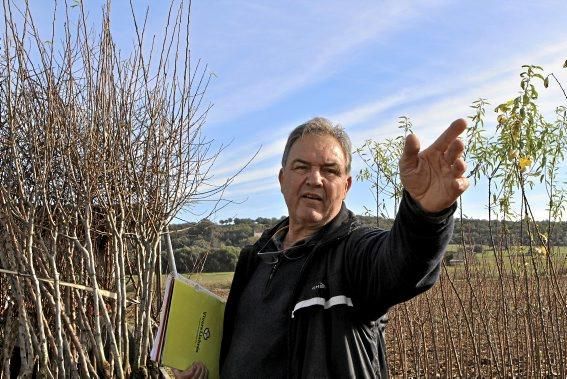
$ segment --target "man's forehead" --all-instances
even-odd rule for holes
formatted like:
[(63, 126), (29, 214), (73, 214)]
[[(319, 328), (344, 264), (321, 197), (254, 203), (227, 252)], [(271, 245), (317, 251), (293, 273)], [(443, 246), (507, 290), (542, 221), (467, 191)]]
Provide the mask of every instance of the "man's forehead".
[(316, 150), (327, 150), (331, 151), (336, 154), (340, 157), (344, 158), (344, 153), (341, 145), (337, 139), (330, 135), (321, 135), (311, 134), (300, 137), (292, 146), (290, 150), (295, 151), (299, 150), (304, 149), (311, 151)]
[(292, 147), (290, 154), (290, 163), (301, 162), (301, 163), (322, 165), (327, 166), (342, 166), (346, 164), (346, 161), (343, 150), (338, 142), (334, 143), (329, 140), (320, 139), (308, 141), (299, 139)]
[(287, 164), (293, 164), (299, 161), (304, 163), (328, 166), (338, 166), (347, 173), (347, 166), (348, 164), (346, 155), (340, 142), (334, 136), (326, 134), (305, 134), (300, 137), (291, 145), (287, 162)]
[(344, 154), (340, 148), (341, 147), (332, 147), (326, 146), (322, 148), (317, 148), (311, 145), (307, 145), (302, 148), (300, 146), (296, 149), (292, 149), (290, 156), (292, 161), (300, 160), (308, 162), (315, 162), (328, 164), (333, 163), (341, 163), (345, 162)]

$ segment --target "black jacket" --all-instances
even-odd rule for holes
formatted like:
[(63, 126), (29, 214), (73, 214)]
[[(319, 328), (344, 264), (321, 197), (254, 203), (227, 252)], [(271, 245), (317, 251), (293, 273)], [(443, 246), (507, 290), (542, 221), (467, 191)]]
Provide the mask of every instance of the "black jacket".
[[(325, 227), (326, 231), (321, 238), (313, 242), (312, 250), (302, 267), (289, 309), (290, 325), (288, 336), (288, 377), (354, 377), (359, 378), (388, 377), (383, 334), (387, 311), (391, 306), (407, 300), (430, 288), (438, 278), (442, 256), (452, 234), (454, 206), (437, 214), (426, 214), (405, 194), (392, 229), (388, 231), (362, 226), (355, 217), (344, 205), (335, 219)], [(241, 294), (260, 260), (256, 254), (279, 227), (288, 220), (265, 232), (255, 245), (243, 248), (238, 261), (226, 306), (220, 362), (221, 368), (230, 346), (234, 327), (236, 308)]]

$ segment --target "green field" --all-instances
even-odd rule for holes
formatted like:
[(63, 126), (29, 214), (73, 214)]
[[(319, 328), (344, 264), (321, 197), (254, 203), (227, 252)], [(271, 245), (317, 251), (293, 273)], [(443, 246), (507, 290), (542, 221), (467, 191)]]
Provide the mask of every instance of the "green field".
[[(495, 254), (491, 247), (483, 245), (483, 249), (482, 253), (469, 253), (469, 256), (474, 256), (477, 260), (490, 262), (494, 262), (495, 258)], [(516, 257), (524, 253), (524, 255), (527, 255), (529, 248), (528, 246), (515, 246), (508, 249), (503, 249), (502, 253), (502, 257), (505, 258), (516, 256)], [(553, 246), (551, 250), (552, 260), (563, 260), (567, 258), (567, 246)], [(453, 244), (449, 244), (447, 248), (447, 252), (457, 253), (462, 251), (462, 245)], [(455, 258), (461, 258), (463, 254), (459, 254), (461, 255)], [(498, 251), (498, 255), (500, 254)]]
[(234, 272), (219, 272), (217, 273), (201, 273), (197, 274), (185, 275), (185, 276), (212, 290), (219, 289), (229, 290), (233, 277)]
[(186, 276), (202, 285), (215, 293), (220, 296), (226, 298), (228, 294), (233, 277), (234, 273), (232, 272), (219, 272), (217, 273), (201, 273), (197, 274), (185, 275)]
[[(467, 254), (467, 263), (464, 262), (464, 255), (461, 253), (462, 247), (458, 245), (449, 245), (447, 249), (448, 254), (454, 254), (453, 258), (455, 262), (447, 263), (446, 267), (449, 274), (463, 274), (466, 268), (470, 271), (481, 272), (484, 276), (496, 278), (502, 275), (516, 274), (517, 275), (526, 273), (530, 275), (535, 273), (546, 274), (552, 272), (560, 276), (567, 274), (567, 247), (563, 246), (557, 247), (552, 247), (550, 259), (543, 253), (543, 249), (538, 250), (542, 253), (536, 253), (532, 255), (528, 253), (529, 249), (527, 246), (514, 246), (509, 249), (505, 249), (495, 254), (493, 250), (487, 246), (483, 246), (483, 253), (471, 253)], [(497, 262), (501, 264), (499, 268)]]
[[(201, 284), (207, 288), (220, 295), (226, 297), (230, 288), (234, 273), (232, 272), (220, 272), (216, 273), (183, 274), (187, 277)], [(487, 246), (483, 246), (483, 252), (470, 255), (473, 258), (470, 263), (478, 269), (487, 269), (495, 275), (497, 275), (494, 252)], [(567, 266), (567, 246), (553, 247), (552, 258), (555, 264), (555, 267), (560, 269), (561, 274), (565, 271), (564, 267)], [(503, 256), (505, 269), (509, 269), (511, 261), (521, 263), (521, 258), (519, 254), (515, 253), (511, 253), (504, 251)], [(463, 265), (448, 267), (450, 273), (458, 272), (464, 269)], [(461, 245), (450, 244), (447, 250), (455, 252), (460, 250)], [(526, 255), (524, 258), (531, 264), (531, 258)], [(538, 257), (544, 263), (543, 257)], [(527, 246), (522, 248), (527, 251)], [(162, 281), (165, 282), (165, 275)]]

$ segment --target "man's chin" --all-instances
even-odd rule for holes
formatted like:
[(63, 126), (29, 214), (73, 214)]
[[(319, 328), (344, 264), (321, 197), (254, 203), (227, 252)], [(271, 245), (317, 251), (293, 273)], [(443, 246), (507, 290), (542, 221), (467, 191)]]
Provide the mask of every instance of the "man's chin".
[(299, 218), (304, 225), (308, 225), (315, 226), (319, 225), (323, 226), (326, 222), (327, 221), (324, 216), (324, 215), (319, 212), (315, 211), (302, 211)]

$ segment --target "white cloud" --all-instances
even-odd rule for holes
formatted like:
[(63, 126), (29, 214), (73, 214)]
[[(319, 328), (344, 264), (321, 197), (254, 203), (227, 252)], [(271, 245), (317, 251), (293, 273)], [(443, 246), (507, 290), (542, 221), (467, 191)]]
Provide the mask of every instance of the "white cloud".
[(275, 179), (271, 181), (265, 180), (259, 181), (255, 183), (250, 183), (245, 186), (236, 186), (232, 187), (227, 191), (226, 195), (232, 197), (250, 196), (258, 193), (265, 192), (274, 192), (279, 193), (280, 186), (278, 181)]
[[(286, 138), (279, 138), (274, 141), (264, 146), (260, 146), (257, 142), (254, 142), (245, 146), (232, 151), (223, 156), (221, 160), (216, 164), (215, 175), (233, 174), (241, 169), (252, 159), (249, 166), (244, 169), (244, 174), (252, 168), (252, 167), (257, 166), (266, 161), (271, 161), (276, 157), (280, 157), (284, 149), (286, 141)], [(254, 158), (254, 155), (257, 151), (257, 154)]]
[[(516, 96), (519, 90), (519, 73), (523, 64), (540, 64), (549, 72), (557, 69), (563, 62), (559, 52), (567, 50), (567, 43), (560, 42), (546, 45), (530, 53), (512, 57), (507, 61), (501, 61), (497, 68), (491, 67), (476, 71), (475, 75), (469, 76), (469, 70), (462, 77), (452, 78), (450, 82), (436, 82), (428, 86), (409, 88), (400, 93), (376, 102), (377, 106), (374, 111), (366, 111), (372, 108), (372, 104), (366, 104), (335, 116), (338, 118), (346, 116), (359, 125), (371, 124), (378, 120), (372, 127), (357, 127), (350, 133), (354, 145), (361, 144), (365, 139), (372, 138), (391, 137), (400, 133), (394, 126), (392, 120), (384, 120), (380, 113), (393, 109), (400, 109), (400, 115), (409, 116), (414, 126), (414, 131), (422, 140), (422, 146), (426, 147), (456, 118), (470, 116), (473, 111), (469, 106), (480, 97), (486, 98), (491, 104), (486, 108), (488, 121), (494, 121), (492, 110), (498, 104)], [(560, 91), (552, 82), (550, 88), (544, 90), (540, 82), (540, 108), (546, 114), (550, 114), (560, 102)]]
[(276, 178), (281, 165), (275, 165), (270, 167), (266, 168), (251, 170), (243, 173), (239, 175), (235, 178), (235, 185), (238, 185), (265, 179), (270, 178)]
[[(240, 55), (229, 45), (228, 50), (234, 52), (235, 56), (217, 53), (215, 58), (221, 61), (219, 70), (213, 68), (214, 72), (224, 71), (233, 73), (232, 77), (219, 76), (223, 78), (223, 84), (216, 88), (213, 84), (212, 91), (218, 94), (215, 98), (215, 108), (210, 117), (212, 123), (225, 122), (252, 111), (265, 108), (305, 86), (317, 83), (330, 76), (354, 57), (353, 52), (371, 41), (384, 40), (397, 31), (440, 6), (442, 2), (430, 1), (411, 2), (402, 1), (398, 2), (366, 2), (348, 6), (341, 2), (320, 4), (314, 3), (297, 2), (296, 7), (272, 5), (270, 10), (262, 7), (255, 9), (254, 23), (244, 15), (238, 26), (234, 25), (234, 32), (251, 41), (245, 42), (236, 36), (229, 39), (246, 52), (253, 52), (246, 43), (254, 43), (254, 54)], [(229, 64), (234, 67), (223, 69), (222, 64)], [(313, 22), (324, 18), (324, 23)], [(251, 83), (248, 78), (255, 78)]]
[[(477, 71), (476, 75), (450, 79), (451, 83), (433, 83), (429, 86), (423, 86), (405, 89), (388, 97), (369, 102), (335, 114), (329, 117), (345, 125), (353, 141), (353, 146), (358, 146), (367, 138), (379, 139), (398, 135), (399, 131), (395, 126), (396, 119), (384, 119), (384, 114), (396, 110), (410, 117), (421, 140), (423, 148), (427, 147), (448, 125), (454, 118), (469, 116), (473, 112), (468, 106), (480, 96), (488, 98), (491, 104), (487, 109), (488, 120), (493, 120), (492, 110), (496, 104), (515, 95), (519, 88), (519, 72), (521, 64), (531, 62), (542, 64), (545, 68), (558, 67), (557, 52), (566, 47), (565, 43), (547, 45), (534, 53), (510, 58), (507, 62), (502, 61), (498, 68), (490, 67), (482, 71)], [(271, 191), (278, 187), (276, 177), (280, 159), (285, 143), (285, 137), (281, 137), (262, 148), (258, 156), (253, 162), (250, 168), (237, 179), (237, 183), (250, 183), (244, 188), (240, 187), (230, 191), (231, 195)], [(284, 135), (294, 126), (286, 125), (268, 134), (272, 135)], [(541, 106), (551, 108), (551, 104), (556, 105), (557, 97), (547, 97)], [(226, 173), (242, 164), (243, 159), (219, 171), (219, 173)], [(266, 168), (252, 168), (269, 162), (274, 163)], [(248, 146), (238, 150), (250, 151)], [(265, 180), (271, 180), (267, 185)]]

